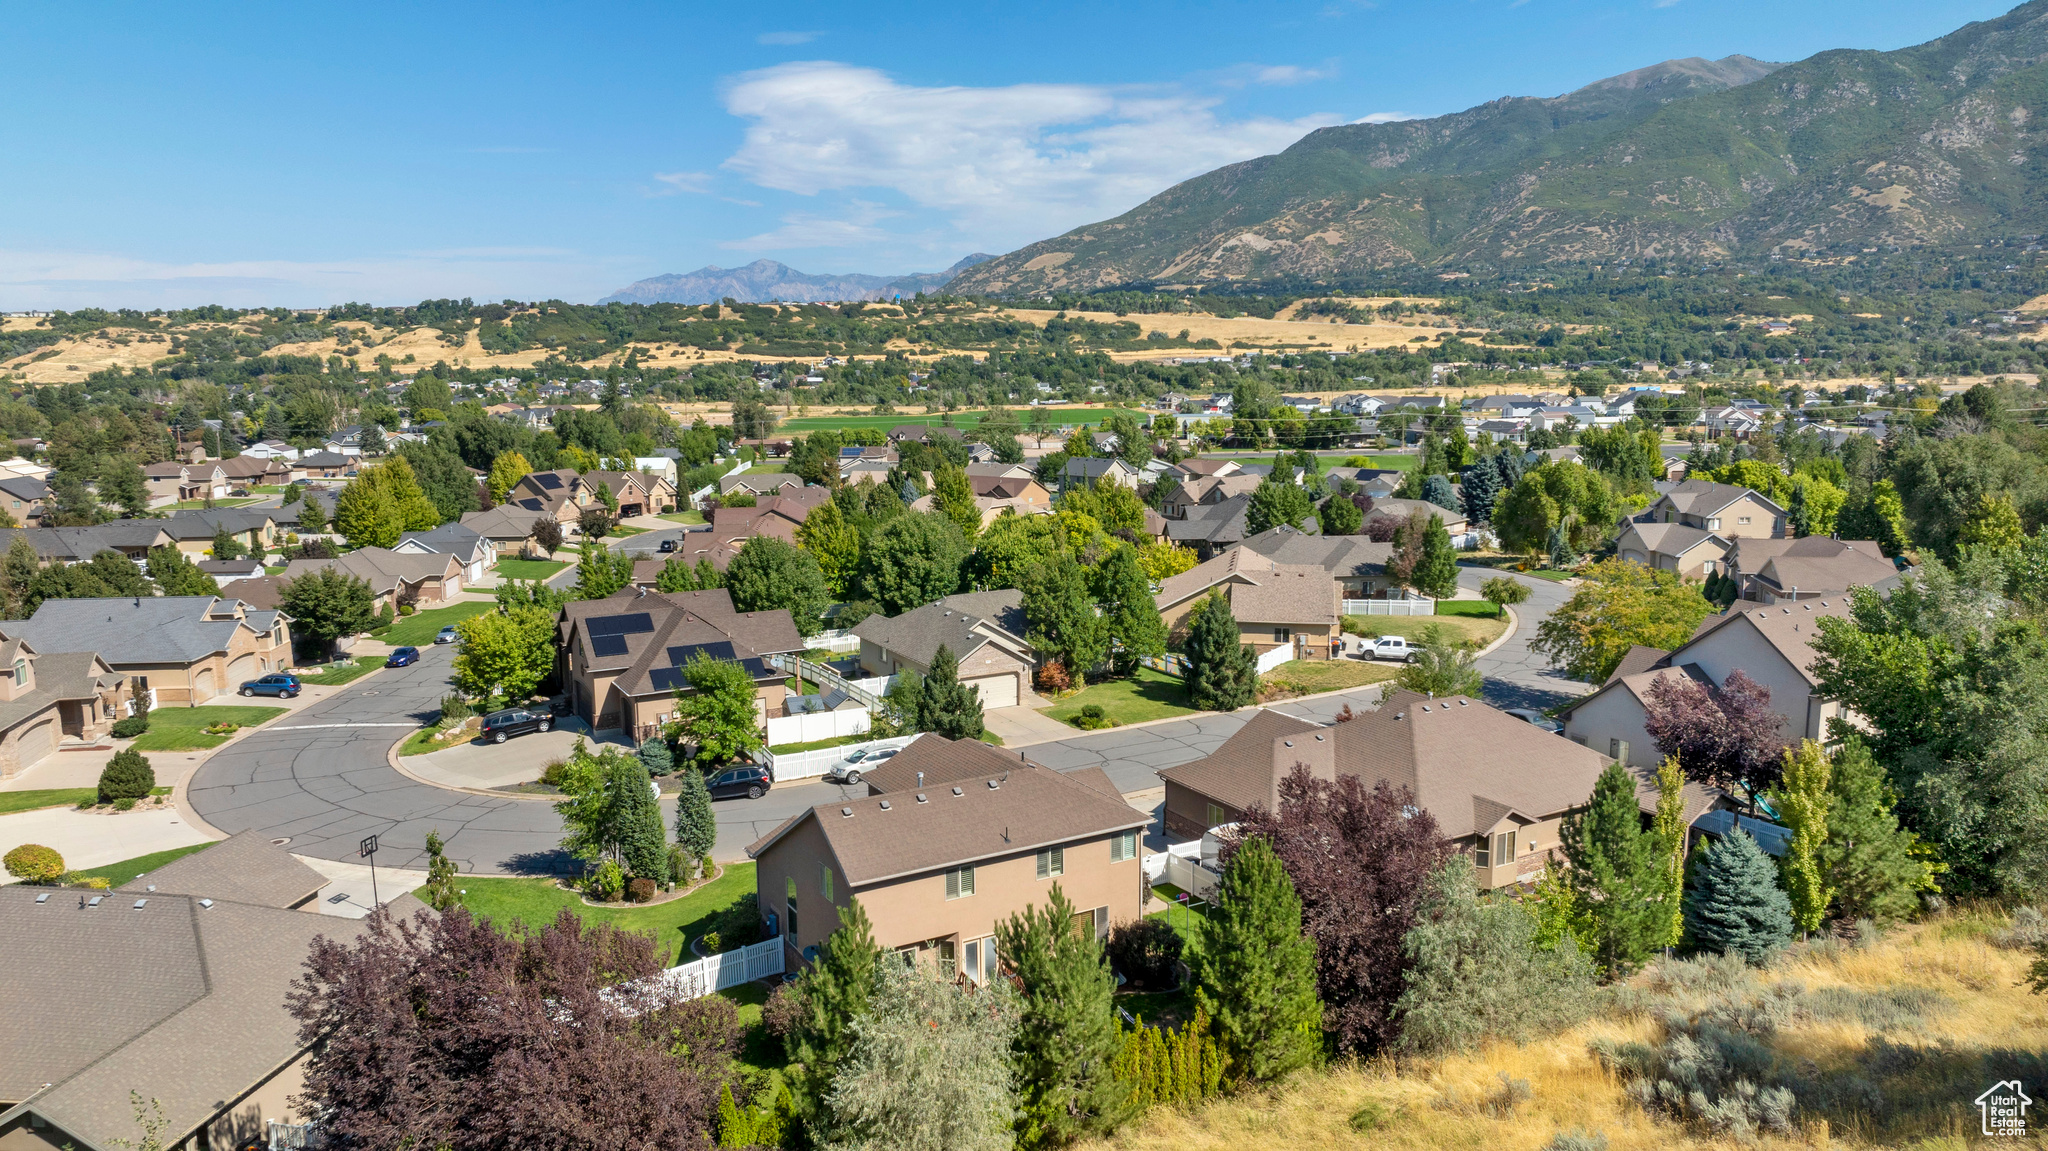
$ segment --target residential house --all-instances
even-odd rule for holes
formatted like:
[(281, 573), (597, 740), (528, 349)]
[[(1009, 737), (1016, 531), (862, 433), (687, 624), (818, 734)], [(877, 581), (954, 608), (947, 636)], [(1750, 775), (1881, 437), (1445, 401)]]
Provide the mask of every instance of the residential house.
[(1181, 461), (1177, 466), (1190, 476), (1211, 476), (1220, 477), (1234, 475), (1243, 470), (1240, 461), (1233, 459), (1208, 459), (1192, 457)]
[(464, 513), (458, 523), (489, 540), (499, 556), (532, 556), (540, 553), (534, 538), (538, 523), (549, 516), (544, 512), (508, 505), (501, 505), (490, 510)]
[(122, 688), (127, 679), (92, 651), (42, 652), (15, 632), (15, 625), (9, 622), (0, 633), (0, 780), (12, 779), (57, 751), (66, 736), (85, 746), (97, 741), (123, 712)]
[(1170, 633), (1185, 633), (1188, 614), (1214, 592), (1226, 598), (1238, 623), (1241, 639), (1261, 654), (1280, 646), (1291, 646), (1300, 659), (1329, 659), (1340, 649), (1340, 586), (1323, 567), (1282, 563), (1239, 546), (1162, 582), (1155, 599)]
[(273, 548), (278, 538), (276, 521), (268, 509), (244, 508), (183, 509), (158, 523), (179, 550), (194, 557), (207, 555), (213, 547), (218, 534), (224, 528), (244, 549)]
[(1435, 699), (1396, 689), (1375, 709), (1328, 728), (1264, 709), (1208, 757), (1158, 772), (1165, 785), (1164, 818), (1169, 834), (1190, 839), (1237, 820), (1253, 808), (1276, 809), (1280, 784), (1300, 765), (1319, 780), (1355, 775), (1369, 790), (1382, 782), (1411, 792), (1415, 806), (1432, 814), (1445, 840), (1472, 858), (1480, 888), (1495, 889), (1532, 881), (1558, 852), (1564, 818), (1585, 809), (1607, 758), (1463, 695)]
[(579, 475), (572, 468), (533, 472), (521, 477), (508, 491), (503, 505), (549, 516), (567, 529), (572, 527), (578, 522), (582, 510), (593, 502), (590, 492), (579, 485)]
[(939, 648), (946, 647), (959, 662), (958, 679), (976, 689), (985, 710), (1016, 706), (1027, 695), (1036, 661), (1035, 650), (1023, 636), (1028, 629), (1022, 610), (1022, 592), (1011, 589), (953, 595), (895, 617), (868, 616), (851, 630), (861, 641), (859, 657), (863, 676), (893, 676), (906, 671), (927, 674)]
[[(0, 888), (0, 961), (8, 972), (7, 990), (0, 993), (0, 1051), (0, 1146), (25, 1151), (125, 1147), (139, 1134), (132, 1100), (145, 1098), (163, 1125), (150, 1144), (177, 1149), (304, 1145), (314, 1116), (300, 1109), (309, 1045), (287, 1003), (317, 937), (352, 945), (367, 922), (299, 910), (326, 881), (260, 832), (249, 831), (158, 868), (114, 892), (82, 892), (18, 885)], [(81, 1010), (76, 998), (80, 987), (119, 988), (120, 1010)], [(433, 915), (408, 893), (386, 905), (399, 920)]]
[(964, 442), (964, 434), (957, 428), (919, 424), (907, 424), (894, 427), (887, 434), (888, 441), (892, 444), (898, 444), (907, 440), (922, 443), (930, 443), (939, 437), (945, 437)]
[(1638, 645), (1597, 690), (1573, 703), (1561, 716), (1567, 737), (1637, 767), (1654, 767), (1662, 758), (1643, 726), (1650, 684), (1667, 676), (1681, 675), (1719, 685), (1737, 668), (1770, 692), (1772, 710), (1787, 718), (1781, 732), (1788, 743), (1802, 738), (1827, 739), (1828, 720), (1845, 714), (1839, 703), (1820, 697), (1812, 668), (1816, 656), (1811, 646), (1821, 619), (1846, 617), (1849, 605), (1844, 597), (1765, 607), (1744, 603), (1705, 620), (1686, 643), (1670, 653)]
[(660, 573), (671, 562), (694, 570), (701, 561), (708, 560), (719, 573), (725, 572), (745, 544), (734, 544), (717, 539), (714, 533), (694, 532), (677, 537), (672, 551), (634, 560), (632, 584), (637, 588), (656, 589)]
[(1884, 556), (1876, 541), (1848, 541), (1818, 536), (1793, 539), (1737, 539), (1729, 555), (1728, 574), (1738, 581), (1740, 599), (1767, 605), (1827, 598), (1842, 598), (1854, 587), (1869, 587), (1886, 594), (1900, 586), (1903, 578), (1895, 564)]
[(353, 457), (363, 455), (362, 442), (364, 428), (359, 425), (347, 425), (323, 440), (321, 447), (324, 452)]
[(787, 610), (738, 613), (724, 588), (673, 594), (629, 587), (603, 600), (572, 601), (564, 607), (558, 626), (558, 666), (568, 690), (571, 710), (599, 730), (621, 730), (639, 743), (673, 719), (677, 689), (690, 689), (683, 670), (698, 654), (738, 662), (755, 680), (757, 717), (762, 721), (783, 715), (787, 674), (768, 665), (764, 656), (800, 653), (806, 646)]
[(401, 554), (443, 554), (454, 558), (461, 567), (461, 580), (465, 586), (475, 586), (483, 582), (491, 567), (497, 562), (498, 554), (495, 542), (475, 529), (459, 523), (451, 523), (426, 531), (403, 532), (392, 550)]
[(298, 459), (300, 452), (283, 441), (272, 439), (268, 439), (250, 445), (242, 450), (242, 456), (283, 460), (289, 462)]
[(22, 475), (0, 476), (0, 499), (8, 517), (16, 523), (26, 526), (38, 523), (54, 508), (55, 500), (49, 485), (41, 478)]
[(635, 469), (649, 475), (666, 481), (670, 485), (671, 495), (679, 478), (678, 469), (678, 457), (656, 455), (648, 457), (636, 457), (632, 460)]
[(1624, 521), (1616, 542), (1616, 556), (1654, 569), (1674, 572), (1687, 580), (1701, 580), (1726, 568), (1734, 542), (1717, 532), (1678, 523)]
[(602, 497), (595, 494), (599, 486), (609, 490), (618, 508), (619, 517), (624, 518), (650, 514), (674, 508), (676, 491), (672, 483), (641, 471), (590, 471), (578, 477), (580, 485), (590, 490), (593, 503), (602, 503)]
[(244, 454), (233, 458), (220, 461), (218, 465), (231, 490), (244, 490), (257, 486), (285, 486), (293, 479), (290, 461), (274, 458)]
[(5, 625), (6, 633), (42, 651), (95, 651), (110, 669), (130, 678), (133, 691), (154, 694), (158, 706), (194, 705), (235, 689), (242, 682), (289, 666), (291, 651), (285, 618), (278, 611), (253, 608), (233, 596), (45, 599), (30, 618)]
[(1494, 395), (1464, 402), (1465, 410), (1482, 414), (1487, 417), (1503, 420), (1518, 420), (1525, 419), (1546, 405), (1536, 397), (1524, 395)]
[(1069, 458), (1062, 467), (1059, 479), (1062, 486), (1091, 486), (1098, 483), (1119, 485), (1135, 489), (1139, 484), (1139, 471), (1121, 459)]
[(163, 529), (164, 521), (123, 519), (87, 527), (0, 529), (0, 553), (10, 548), (16, 537), (27, 539), (35, 549), (41, 564), (87, 562), (101, 551), (114, 551), (135, 562), (145, 562), (149, 548), (170, 545), (173, 537)]
[(195, 565), (200, 571), (213, 578), (218, 587), (225, 588), (231, 583), (263, 576), (265, 571), (264, 565), (256, 560), (244, 558), (231, 560), (212, 559), (199, 561)]
[(1163, 501), (1163, 514), (1170, 519), (1187, 519), (1191, 510), (1196, 506), (1220, 504), (1234, 497), (1250, 495), (1262, 481), (1264, 477), (1237, 472), (1226, 476), (1207, 475), (1194, 477), (1183, 481), (1168, 493)]
[(197, 463), (188, 463), (177, 461), (147, 465), (144, 469), (145, 482), (150, 494), (152, 504), (212, 498), (226, 498), (230, 492), (229, 481), (219, 461), (208, 460)]
[(1454, 537), (1465, 533), (1468, 529), (1468, 521), (1461, 511), (1454, 510), (1423, 500), (1392, 497), (1376, 498), (1368, 518), (1384, 515), (1406, 520), (1418, 511), (1441, 519), (1447, 531)]
[(1377, 543), (1362, 535), (1328, 536), (1308, 533), (1296, 528), (1278, 526), (1245, 539), (1240, 549), (1258, 553), (1281, 565), (1322, 567), (1337, 586), (1340, 599), (1391, 599), (1414, 598), (1414, 594), (1386, 576), (1385, 566), (1395, 549), (1391, 543)]
[(305, 479), (345, 479), (355, 474), (359, 462), (358, 458), (330, 451), (308, 452), (290, 463), (292, 480)]
[(336, 487), (317, 487), (301, 483), (292, 488), (293, 495), (285, 497), (293, 501), (278, 508), (264, 509), (272, 516), (279, 531), (305, 534), (303, 514), (309, 505), (317, 505), (320, 513), (318, 521), (322, 526), (318, 534), (331, 534), (341, 489)]
[(302, 559), (290, 561), (280, 578), (288, 581), (307, 573), (330, 568), (367, 581), (378, 600), (396, 607), (411, 603), (429, 606), (445, 602), (462, 591), (466, 566), (458, 555), (367, 547), (350, 551), (330, 559)]
[(1036, 480), (1036, 470), (1031, 466), (1023, 463), (1009, 464), (993, 461), (987, 462), (971, 462), (963, 469), (970, 479), (1013, 479)]
[(1184, 517), (1164, 519), (1159, 526), (1161, 539), (1194, 548), (1199, 558), (1206, 561), (1241, 543), (1245, 537), (1251, 496), (1241, 493), (1213, 504), (1185, 505)]
[(1048, 489), (1031, 477), (969, 475), (969, 481), (975, 495), (977, 506), (982, 510), (984, 527), (1005, 511), (1013, 511), (1019, 514), (1043, 514), (1052, 511), (1052, 496)]
[(782, 472), (759, 472), (751, 471), (720, 478), (719, 490), (722, 495), (740, 490), (757, 497), (780, 494), (786, 489), (797, 489), (806, 486), (804, 480), (794, 473)]
[[(796, 814), (747, 849), (757, 864), (757, 903), (772, 932), (785, 940), (788, 967), (811, 961), (852, 900), (858, 899), (878, 945), (949, 977), (979, 984), (998, 975), (994, 928), (1029, 907), (1045, 905), (1055, 884), (1077, 908), (1076, 927), (1101, 940), (1112, 925), (1140, 918), (1146, 887), (1139, 847), (1149, 816), (1127, 804), (1099, 767), (1063, 774), (966, 741), (946, 748), (951, 757), (971, 757), (982, 773), (875, 795), (827, 803)], [(916, 744), (941, 738), (926, 734)]]
[(1494, 441), (1519, 444), (1526, 442), (1528, 427), (1527, 419), (1497, 418), (1480, 421), (1475, 432), (1490, 436)]
[(1637, 522), (1676, 523), (1715, 533), (1725, 539), (1782, 537), (1787, 534), (1787, 511), (1769, 498), (1749, 488), (1703, 480), (1684, 480), (1670, 486), (1641, 513), (1634, 517)]
[(842, 459), (839, 470), (842, 484), (851, 486), (869, 482), (886, 483), (890, 472), (897, 461), (863, 456)]
[(1743, 407), (1729, 406), (1706, 409), (1701, 416), (1709, 435), (1747, 439), (1762, 428), (1762, 417), (1760, 413)]

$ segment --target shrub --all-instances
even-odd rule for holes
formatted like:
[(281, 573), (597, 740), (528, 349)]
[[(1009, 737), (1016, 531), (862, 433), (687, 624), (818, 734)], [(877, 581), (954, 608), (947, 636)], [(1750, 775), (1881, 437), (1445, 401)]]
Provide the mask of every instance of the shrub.
[(2030, 906), (2021, 906), (2013, 910), (2007, 927), (1991, 933), (1990, 940), (1995, 947), (2017, 950), (2030, 950), (2048, 942), (2048, 917), (2044, 917), (2040, 911)]
[(638, 903), (646, 903), (651, 902), (655, 895), (657, 886), (654, 879), (642, 877), (632, 879), (627, 887), (627, 898), (629, 902)]
[(711, 931), (704, 934), (701, 938), (702, 947), (707, 953), (716, 954), (723, 950), (721, 935), (715, 931)]
[(539, 782), (547, 786), (560, 787), (565, 777), (568, 765), (566, 760), (559, 759), (548, 762), (543, 768)]
[(443, 722), (461, 722), (475, 713), (466, 700), (458, 693), (452, 693), (443, 697), (440, 703), (440, 715)]
[(107, 763), (98, 782), (98, 800), (103, 803), (111, 803), (121, 798), (138, 799), (148, 796), (157, 784), (150, 761), (145, 757), (131, 748), (116, 753)]
[(592, 893), (602, 902), (614, 902), (620, 899), (625, 883), (625, 875), (615, 860), (605, 859), (592, 876), (590, 883)]
[(1107, 944), (1108, 956), (1113, 967), (1134, 986), (1159, 992), (1171, 988), (1175, 982), (1175, 966), (1181, 958), (1185, 943), (1180, 934), (1164, 921), (1156, 918), (1145, 918), (1112, 927)]
[(1057, 659), (1048, 659), (1036, 669), (1034, 678), (1037, 689), (1042, 692), (1055, 694), (1069, 690), (1072, 685), (1071, 677), (1064, 663)]
[(133, 738), (146, 733), (149, 727), (149, 722), (146, 716), (138, 715), (117, 720), (110, 729), (112, 737), (123, 739)]
[(711, 926), (711, 934), (716, 934), (728, 948), (742, 947), (761, 941), (763, 929), (756, 895), (750, 891), (716, 914)]
[(9, 851), (0, 861), (10, 876), (27, 883), (49, 883), (63, 876), (66, 870), (61, 856), (55, 849), (35, 844), (26, 844)]
[(136, 805), (137, 800), (133, 797), (124, 796), (115, 800), (112, 805), (116, 811), (120, 811), (125, 812), (133, 809)]
[(1208, 1015), (1197, 1007), (1194, 1018), (1177, 1030), (1141, 1026), (1123, 1034), (1121, 1048), (1113, 1064), (1114, 1075), (1131, 1090), (1130, 1101), (1142, 1109), (1157, 1105), (1192, 1104), (1221, 1090), (1226, 1060), (1211, 1030)]
[(1102, 706), (1090, 704), (1085, 706), (1069, 721), (1076, 726), (1086, 730), (1095, 730), (1111, 728), (1117, 726), (1115, 721), (1108, 718)]
[(1543, 1151), (1608, 1151), (1609, 1141), (1603, 1132), (1589, 1132), (1582, 1129), (1575, 1129), (1568, 1132), (1561, 1132), (1554, 1136), (1551, 1141), (1544, 1146)]

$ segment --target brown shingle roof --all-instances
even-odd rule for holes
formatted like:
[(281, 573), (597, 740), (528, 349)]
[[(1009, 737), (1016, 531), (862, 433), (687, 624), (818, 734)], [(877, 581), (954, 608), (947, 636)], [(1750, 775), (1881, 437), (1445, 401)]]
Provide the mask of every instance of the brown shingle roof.
[(1147, 827), (1150, 816), (1103, 792), (1101, 782), (1073, 779), (1049, 768), (1021, 765), (1006, 771), (926, 788), (920, 803), (915, 792), (899, 792), (819, 806), (799, 814), (747, 849), (750, 857), (758, 858), (791, 830), (808, 820), (816, 821), (851, 886), (855, 887), (1101, 836), (1116, 831)]
[(1026, 766), (1021, 753), (1003, 750), (977, 740), (951, 740), (937, 734), (923, 733), (903, 748), (898, 754), (863, 776), (871, 795), (918, 789), (918, 772), (923, 772), (925, 789), (949, 786), (964, 779), (981, 778)]
[(329, 881), (317, 871), (269, 842), (267, 835), (250, 829), (141, 875), (119, 890), (140, 895), (152, 887), (157, 894), (201, 897), (289, 910), (311, 898)]
[(1282, 771), (1275, 771), (1275, 745), (1287, 738), (1306, 737), (1319, 731), (1318, 725), (1278, 712), (1259, 709), (1246, 724), (1208, 757), (1157, 772), (1160, 778), (1185, 787), (1241, 811), (1256, 807), (1273, 808), (1277, 803), (1277, 782), (1292, 766), (1291, 760)]

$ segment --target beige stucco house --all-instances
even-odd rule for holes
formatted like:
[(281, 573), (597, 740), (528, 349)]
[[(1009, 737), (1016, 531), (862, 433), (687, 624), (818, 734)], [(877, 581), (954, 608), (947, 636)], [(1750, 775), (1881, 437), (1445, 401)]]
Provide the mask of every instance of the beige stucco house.
[(764, 656), (800, 653), (806, 646), (787, 610), (737, 613), (725, 589), (672, 593), (629, 587), (603, 600), (572, 601), (564, 607), (558, 622), (558, 666), (568, 690), (571, 710), (598, 731), (622, 731), (637, 743), (651, 736), (674, 717), (677, 692), (692, 690), (683, 672), (697, 655), (735, 661), (752, 676), (756, 685), (757, 716), (761, 722), (784, 715), (788, 674), (768, 665)]
[(126, 679), (93, 652), (40, 652), (20, 637), (0, 632), (0, 779), (12, 778), (56, 752), (66, 736), (87, 745), (100, 738), (127, 705), (122, 695)]
[(1227, 600), (1239, 625), (1241, 640), (1260, 654), (1281, 646), (1292, 645), (1301, 659), (1328, 659), (1340, 640), (1342, 586), (1325, 567), (1282, 563), (1244, 547), (1236, 547), (1190, 570), (1162, 581), (1156, 600), (1170, 635), (1184, 635), (1189, 614), (1213, 592)]
[(112, 671), (129, 677), (132, 691), (155, 692), (157, 706), (193, 705), (235, 690), (244, 681), (290, 666), (291, 652), (286, 618), (276, 610), (257, 609), (235, 598), (207, 596), (134, 598), (46, 599), (31, 618), (6, 624), (6, 633), (44, 651), (94, 651)]
[(1724, 539), (1781, 537), (1787, 533), (1787, 511), (1765, 496), (1749, 488), (1703, 480), (1685, 480), (1674, 485), (1634, 518), (1639, 522), (1681, 524), (1715, 534)]
[(1028, 691), (1036, 662), (1034, 648), (1023, 638), (1027, 628), (1022, 609), (1022, 593), (1014, 589), (953, 595), (896, 617), (868, 616), (851, 630), (861, 640), (860, 663), (864, 676), (891, 676), (906, 671), (927, 674), (940, 646), (946, 646), (959, 661), (959, 679), (977, 690), (985, 710), (1016, 706)]

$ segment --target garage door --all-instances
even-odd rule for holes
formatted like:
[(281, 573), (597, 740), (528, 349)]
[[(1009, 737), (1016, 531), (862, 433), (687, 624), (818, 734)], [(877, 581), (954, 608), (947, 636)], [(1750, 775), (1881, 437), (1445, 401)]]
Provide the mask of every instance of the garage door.
[(227, 679), (227, 690), (237, 690), (241, 683), (258, 677), (262, 670), (254, 654), (245, 654), (234, 660), (228, 668)]
[(1011, 674), (967, 679), (966, 683), (976, 688), (980, 696), (984, 710), (1016, 706), (1018, 702), (1018, 680), (1016, 674)]
[(19, 765), (24, 768), (33, 765), (55, 751), (57, 728), (54, 718), (42, 720), (24, 732), (17, 745), (17, 756)]

